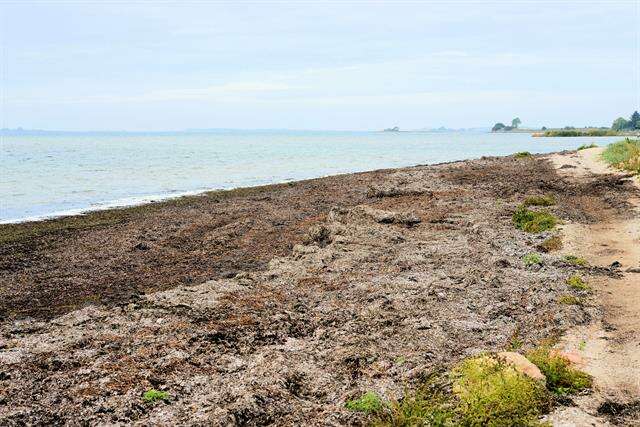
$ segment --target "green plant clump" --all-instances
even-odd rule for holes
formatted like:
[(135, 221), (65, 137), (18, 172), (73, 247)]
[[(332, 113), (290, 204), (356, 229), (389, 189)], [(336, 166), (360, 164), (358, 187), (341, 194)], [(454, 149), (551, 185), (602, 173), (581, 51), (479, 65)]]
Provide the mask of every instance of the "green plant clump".
[(459, 400), (459, 425), (476, 426), (494, 426), (531, 425), (535, 423), (548, 404), (548, 397), (543, 385), (525, 376), (514, 369), (488, 356), (482, 356), (465, 360), (452, 371), (453, 385), (453, 392)]
[(591, 289), (587, 283), (583, 281), (581, 277), (577, 275), (572, 275), (574, 276), (569, 277), (566, 282), (568, 286), (574, 289), (580, 290), (583, 291), (590, 291)]
[(552, 392), (559, 395), (564, 395), (581, 391), (590, 388), (592, 384), (592, 377), (585, 373), (572, 367), (569, 361), (558, 354), (551, 351), (550, 347), (541, 347), (527, 353), (526, 357), (539, 368), (546, 378), (546, 384), (548, 389)]
[(537, 265), (543, 264), (542, 263), (542, 259), (540, 255), (536, 253), (528, 253), (530, 254), (526, 254), (523, 258), (523, 260), (526, 266)]
[(168, 400), (169, 396), (167, 392), (163, 391), (159, 391), (154, 389), (150, 389), (144, 393), (142, 398), (144, 402), (150, 403), (154, 403), (158, 401), (164, 400)]
[(518, 152), (514, 154), (514, 157), (519, 159), (526, 158), (531, 158), (532, 156), (532, 154), (530, 152), (526, 151), (522, 152)]
[(556, 198), (552, 195), (546, 195), (544, 196), (531, 196), (526, 198), (523, 204), (525, 206), (551, 206), (556, 204)]
[(547, 211), (535, 211), (529, 210), (526, 206), (521, 205), (516, 210), (512, 218), (515, 226), (523, 231), (533, 233), (539, 233), (554, 228), (557, 223), (557, 219), (554, 215)]
[(570, 305), (582, 305), (582, 301), (580, 298), (570, 295), (562, 295), (558, 300), (559, 304)]
[(451, 426), (455, 425), (456, 413), (455, 401), (445, 389), (446, 384), (437, 379), (434, 381), (430, 381), (426, 383), (413, 392), (407, 392), (401, 400), (392, 402), (387, 410), (378, 414), (372, 425), (381, 427), (385, 426)]
[(357, 399), (349, 400), (345, 403), (345, 407), (350, 410), (355, 411), (363, 412), (368, 414), (372, 414), (378, 412), (384, 408), (384, 405), (381, 399), (376, 393), (369, 391)]
[(567, 255), (564, 257), (564, 261), (569, 264), (577, 266), (587, 266), (588, 262), (583, 258), (573, 255)]
[(598, 145), (594, 143), (588, 144), (590, 145), (584, 144), (582, 145), (577, 148), (577, 151), (579, 151), (587, 149), (594, 148), (598, 147)]
[(627, 138), (626, 139), (609, 145), (602, 154), (602, 158), (611, 165), (620, 169), (636, 173), (640, 173), (640, 140), (634, 140)]

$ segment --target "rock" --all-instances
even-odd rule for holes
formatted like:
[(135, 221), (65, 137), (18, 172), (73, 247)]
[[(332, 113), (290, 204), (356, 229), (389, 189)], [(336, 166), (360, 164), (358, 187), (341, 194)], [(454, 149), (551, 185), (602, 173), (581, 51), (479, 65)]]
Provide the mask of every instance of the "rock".
[(626, 272), (635, 273), (640, 273), (640, 267), (630, 267), (625, 270)]
[(557, 356), (562, 358), (574, 365), (583, 366), (585, 365), (585, 362), (581, 355), (574, 351), (567, 351), (553, 350), (549, 353), (553, 356)]
[(514, 352), (501, 352), (497, 354), (498, 359), (503, 362), (514, 367), (518, 371), (527, 376), (537, 381), (546, 382), (546, 378), (539, 369), (539, 368), (522, 355)]
[(609, 268), (611, 269), (615, 269), (620, 268), (622, 264), (618, 261), (614, 261), (610, 266)]
[(136, 250), (140, 250), (145, 251), (150, 249), (149, 245), (143, 242), (141, 242), (134, 246), (135, 251)]

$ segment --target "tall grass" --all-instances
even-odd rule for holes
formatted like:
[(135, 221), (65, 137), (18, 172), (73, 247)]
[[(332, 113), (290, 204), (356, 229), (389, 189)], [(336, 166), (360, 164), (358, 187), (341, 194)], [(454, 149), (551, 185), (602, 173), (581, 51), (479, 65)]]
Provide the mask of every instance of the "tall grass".
[(614, 167), (636, 173), (640, 173), (640, 140), (634, 140), (627, 138), (626, 139), (609, 145), (602, 154), (602, 158), (608, 163)]

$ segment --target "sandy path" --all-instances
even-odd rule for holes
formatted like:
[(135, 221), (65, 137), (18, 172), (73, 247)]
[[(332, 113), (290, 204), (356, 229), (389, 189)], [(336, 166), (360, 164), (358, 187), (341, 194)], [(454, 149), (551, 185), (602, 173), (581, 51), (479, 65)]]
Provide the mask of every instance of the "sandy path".
[[(599, 322), (575, 329), (564, 337), (562, 344), (566, 351), (578, 352), (584, 360), (584, 370), (593, 375), (596, 392), (592, 395), (577, 400), (578, 408), (565, 408), (554, 415), (554, 425), (608, 425), (608, 421), (598, 415), (598, 408), (606, 401), (630, 404), (640, 401), (640, 272), (632, 272), (627, 270), (640, 268), (640, 199), (629, 199), (630, 203), (635, 207), (629, 219), (611, 218), (591, 224), (565, 223), (563, 230), (565, 246), (563, 250), (564, 254), (573, 254), (586, 258), (592, 265), (607, 266), (619, 261), (621, 275), (618, 279), (603, 277), (590, 279), (590, 285), (595, 289), (597, 302), (602, 306), (602, 317)], [(580, 151), (572, 156), (553, 155), (551, 159), (561, 174), (569, 174), (577, 177), (592, 174), (616, 173), (599, 159), (602, 147)], [(632, 425), (639, 421), (636, 413), (621, 422)]]

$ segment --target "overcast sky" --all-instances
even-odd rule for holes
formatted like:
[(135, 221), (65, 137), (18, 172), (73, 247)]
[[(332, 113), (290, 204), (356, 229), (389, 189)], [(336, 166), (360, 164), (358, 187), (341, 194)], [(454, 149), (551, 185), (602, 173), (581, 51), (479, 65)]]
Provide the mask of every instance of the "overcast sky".
[(368, 2), (324, 1), (248, 2), (53, 1), (1, 3), (2, 82), (0, 126), (68, 130), (162, 130), (206, 128), (376, 129), (397, 125), (402, 128), (487, 126), (519, 116), (525, 126), (608, 125), (619, 115), (628, 116), (640, 104), (640, 1), (512, 1)]

